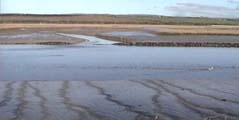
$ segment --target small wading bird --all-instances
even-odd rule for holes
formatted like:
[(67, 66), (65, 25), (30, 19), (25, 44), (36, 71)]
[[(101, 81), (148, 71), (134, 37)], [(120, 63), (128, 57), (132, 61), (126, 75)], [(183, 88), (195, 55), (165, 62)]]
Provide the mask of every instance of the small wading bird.
[(212, 67), (208, 68), (209, 71), (213, 71), (214, 69), (214, 67)]

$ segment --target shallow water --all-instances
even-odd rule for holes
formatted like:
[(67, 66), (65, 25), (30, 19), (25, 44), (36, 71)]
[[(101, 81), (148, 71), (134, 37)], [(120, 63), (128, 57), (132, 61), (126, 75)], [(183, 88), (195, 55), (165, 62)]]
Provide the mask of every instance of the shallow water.
[(219, 79), (232, 80), (239, 79), (238, 72), (239, 74), (239, 49), (231, 48), (190, 48), (148, 47), (129, 47), (109, 45), (100, 45), (91, 46), (83, 45), (61, 46), (26, 45), (5, 45), (0, 47), (0, 80), (126, 80), (149, 79), (210, 79)]
[(129, 36), (133, 37), (131, 36), (140, 37), (144, 36), (147, 37), (156, 37), (157, 35), (142, 31), (116, 31), (112, 32), (103, 33), (106, 35), (118, 36), (127, 37), (131, 37)]
[(67, 39), (67, 37), (64, 37), (53, 33), (43, 32), (36, 32), (34, 33), (24, 34), (8, 35), (0, 35), (0, 40), (39, 40), (39, 39), (41, 40), (52, 39), (56, 40), (61, 39)]
[(89, 45), (87, 46), (92, 45), (110, 45), (118, 43), (119, 42), (117, 42), (106, 40), (99, 38), (96, 37), (83, 35), (69, 34), (57, 33), (60, 35), (68, 37), (79, 38), (84, 40), (88, 40), (83, 44), (85, 45)]

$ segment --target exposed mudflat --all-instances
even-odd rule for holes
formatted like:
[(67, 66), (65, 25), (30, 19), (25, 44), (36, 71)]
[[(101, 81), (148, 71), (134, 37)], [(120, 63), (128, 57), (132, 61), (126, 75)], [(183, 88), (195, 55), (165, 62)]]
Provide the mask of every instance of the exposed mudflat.
[(35, 32), (17, 33), (5, 34), (1, 34), (0, 37), (0, 44), (51, 44), (55, 45), (62, 44), (78, 44), (84, 42), (84, 40), (82, 39), (78, 39), (71, 37), (66, 37), (62, 35), (57, 34), (49, 31), (37, 31)]
[[(204, 35), (200, 36), (189, 35), (173, 36), (158, 35), (148, 30), (115, 30), (109, 29), (105, 30), (85, 29), (47, 29), (24, 29), (15, 30), (0, 31), (0, 42), (12, 42), (8, 44), (38, 44), (44, 42), (54, 44), (53, 46), (49, 45), (0, 45), (0, 120), (193, 120), (239, 120), (239, 61), (239, 49), (233, 48), (171, 47), (139, 47), (117, 46), (118, 42), (126, 43), (131, 42), (140, 41), (140, 43), (148, 42), (169, 41), (172, 43), (180, 41), (183, 43), (190, 41), (202, 42), (223, 43), (227, 42), (231, 45), (237, 44), (238, 37), (229, 35), (213, 36)], [(104, 35), (106, 34), (119, 37), (111, 41), (93, 36)], [(17, 41), (22, 41), (27, 43), (15, 42)], [(64, 44), (75, 43), (68, 45)], [(62, 43), (65, 45), (58, 45)]]
[(99, 34), (97, 34), (98, 37), (110, 40), (118, 41), (122, 42), (119, 44), (124, 45), (145, 46), (164, 46), (183, 47), (239, 47), (239, 36), (233, 35), (184, 35), (174, 34), (176, 35), (164, 34), (155, 34), (155, 31), (149, 30), (151, 31), (145, 30), (142, 30), (138, 31), (119, 31), (107, 32)]
[(96, 36), (105, 39), (120, 42), (119, 45), (149, 46), (157, 46), (180, 47), (239, 47), (239, 41), (238, 26), (187, 26), (165, 25), (102, 25), (94, 25), (84, 24), (86, 25), (78, 24), (74, 25), (66, 24), (41, 24), (43, 25), (31, 24), (27, 25), (21, 24), (12, 24), (10, 25), (6, 24), (2, 24), (0, 30), (0, 44), (74, 44), (81, 43), (85, 40), (69, 37), (71, 36), (62, 36), (58, 33)]
[[(17, 45), (5, 45), (0, 47), (1, 53), (0, 80), (0, 120), (77, 120), (81, 119), (86, 120), (187, 120), (202, 120), (206, 119), (227, 120), (238, 120), (239, 116), (239, 75), (238, 49), (234, 48), (166, 48), (144, 47), (128, 47), (109, 45), (97, 41), (96, 39), (97, 44), (73, 45), (69, 46)], [(85, 36), (76, 36), (79, 37), (87, 37)]]
[(12, 81), (0, 81), (0, 119), (3, 120), (70, 120), (77, 120), (81, 119), (86, 120), (193, 120), (203, 120), (207, 118), (213, 118), (217, 120), (238, 120), (239, 116), (239, 106), (238, 81), (222, 81), (194, 80), (190, 81), (186, 80), (126, 80), (122, 81), (24, 81), (20, 82)]
[(106, 35), (124, 38), (126, 39), (128, 39), (126, 38), (135, 40), (135, 42), (139, 41), (140, 42), (145, 42), (149, 41), (156, 42), (182, 42), (180, 43), (187, 42), (212, 43), (238, 43), (239, 41), (239, 36), (225, 35), (157, 35), (143, 31), (120, 31), (116, 32), (109, 32), (102, 34), (105, 35)]

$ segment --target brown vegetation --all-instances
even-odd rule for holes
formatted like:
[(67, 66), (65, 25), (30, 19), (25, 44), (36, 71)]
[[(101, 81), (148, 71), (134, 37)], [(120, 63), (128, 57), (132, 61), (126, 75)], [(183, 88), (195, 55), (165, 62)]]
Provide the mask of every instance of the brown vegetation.
[(195, 35), (239, 35), (239, 26), (225, 26), (221, 25), (213, 26), (185, 26), (167, 25), (163, 25), (165, 26), (160, 26), (160, 29), (154, 29), (153, 33), (160, 34), (177, 35)]
[(239, 25), (239, 20), (235, 19), (228, 19), (208, 18), (197, 18), (185, 17), (187, 18), (179, 17), (168, 17), (164, 16), (146, 15), (104, 15), (88, 14), (90, 15), (84, 14), (60, 15), (38, 15), (26, 14), (28, 15), (20, 14), (6, 14), (4, 15), (0, 15), (0, 23), (45, 23), (76, 24), (155, 24), (168, 24), (173, 25), (171, 24), (178, 25)]
[(205, 35), (239, 35), (239, 26), (227, 26), (223, 25), (205, 26), (182, 25), (145, 25), (125, 24), (0, 24), (0, 30), (19, 29), (25, 28), (26, 29), (52, 29), (59, 30), (59, 28), (64, 29), (72, 29), (77, 28), (82, 29), (80, 28), (95, 29), (102, 30), (107, 29), (116, 30), (120, 29), (135, 30), (141, 30), (145, 29), (151, 32), (158, 34), (167, 34), (171, 35), (176, 34), (186, 34)]
[[(102, 33), (116, 31), (143, 31), (158, 35), (217, 35), (226, 35), (239, 36), (239, 26), (228, 26), (222, 25), (204, 26), (182, 25), (147, 25), (125, 24), (0, 24), (0, 34), (4, 35), (21, 34), (36, 33), (42, 31), (46, 31), (51, 34), (59, 33), (76, 34), (90, 35), (99, 37), (110, 40), (118, 41), (123, 42), (119, 45), (125, 45), (148, 46), (169, 46), (204, 47), (239, 47), (239, 42), (235, 41), (236, 42), (228, 42), (231, 40), (213, 41), (208, 40), (202, 41), (198, 40), (194, 41), (189, 41), (173, 40), (169, 41), (167, 40), (162, 42), (156, 41), (150, 41), (150, 38), (146, 41), (142, 41), (136, 40), (132, 38), (114, 36), (102, 34)], [(49, 40), (45, 40), (40, 38), (32, 40), (30, 38), (29, 40), (23, 39), (25, 40), (0, 40), (1, 44), (33, 44), (70, 44), (81, 43), (83, 40), (73, 39), (72, 37), (70, 41), (65, 38), (59, 39), (55, 39), (49, 38)]]

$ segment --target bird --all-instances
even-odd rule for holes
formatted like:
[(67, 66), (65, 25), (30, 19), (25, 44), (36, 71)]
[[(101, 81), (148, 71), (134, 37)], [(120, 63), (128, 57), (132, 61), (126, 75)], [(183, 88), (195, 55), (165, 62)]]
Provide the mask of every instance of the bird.
[(208, 68), (209, 71), (213, 71), (214, 69), (213, 65), (212, 67)]

